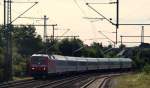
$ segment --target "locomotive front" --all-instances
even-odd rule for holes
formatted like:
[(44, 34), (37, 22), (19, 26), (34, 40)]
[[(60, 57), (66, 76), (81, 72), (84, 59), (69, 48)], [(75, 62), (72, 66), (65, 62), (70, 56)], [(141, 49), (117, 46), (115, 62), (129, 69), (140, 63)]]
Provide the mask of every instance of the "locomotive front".
[(40, 55), (32, 55), (30, 59), (30, 75), (34, 77), (45, 76), (49, 75), (48, 74), (48, 56)]

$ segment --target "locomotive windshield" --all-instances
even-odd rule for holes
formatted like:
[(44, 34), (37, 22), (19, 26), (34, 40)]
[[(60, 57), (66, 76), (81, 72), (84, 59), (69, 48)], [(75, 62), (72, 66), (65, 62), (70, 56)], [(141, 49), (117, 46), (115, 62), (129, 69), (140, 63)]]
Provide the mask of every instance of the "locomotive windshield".
[(48, 58), (37, 56), (33, 56), (35, 57), (31, 57), (31, 64), (38, 65), (45, 65), (47, 60), (46, 59)]

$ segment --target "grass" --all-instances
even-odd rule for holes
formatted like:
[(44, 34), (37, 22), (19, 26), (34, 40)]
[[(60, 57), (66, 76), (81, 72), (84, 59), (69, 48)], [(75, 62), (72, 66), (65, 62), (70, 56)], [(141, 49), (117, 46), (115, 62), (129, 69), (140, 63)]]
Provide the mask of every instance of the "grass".
[(31, 77), (13, 77), (14, 80), (22, 80), (31, 79)]
[(116, 85), (115, 84), (113, 88), (150, 88), (150, 74), (141, 73), (137, 73), (135, 74), (131, 74), (118, 77), (115, 79)]

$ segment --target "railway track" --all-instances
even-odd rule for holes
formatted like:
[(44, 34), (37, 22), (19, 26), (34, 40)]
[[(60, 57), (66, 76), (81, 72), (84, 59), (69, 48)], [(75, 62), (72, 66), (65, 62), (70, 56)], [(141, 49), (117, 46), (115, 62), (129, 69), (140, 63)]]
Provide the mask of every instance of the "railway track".
[(118, 76), (121, 74), (111, 74), (107, 75), (99, 76), (93, 78), (87, 82), (87, 83), (80, 87), (81, 88), (110, 88), (110, 85), (109, 84), (111, 80), (114, 76)]
[(103, 75), (99, 76), (99, 74), (94, 74), (92, 75), (85, 75), (73, 77), (69, 78), (56, 81), (46, 84), (38, 86), (39, 87), (33, 87), (36, 88), (108, 88), (107, 85), (112, 77), (115, 76), (121, 75), (119, 74)]
[[(7, 83), (1, 84), (0, 83), (0, 88), (108, 88), (107, 85), (112, 77), (112, 76), (116, 76), (120, 74), (115, 75), (117, 74), (111, 75), (113, 74), (106, 74), (104, 75), (96, 73), (97, 74), (86, 74), (85, 76), (85, 74), (68, 77), (62, 78), (53, 79), (49, 80), (35, 80), (31, 79), (29, 80), (25, 80), (14, 82)], [(97, 86), (94, 86), (95, 85)]]
[(83, 79), (87, 79), (90, 75), (90, 74), (86, 75), (80, 75), (67, 78), (59, 80), (54, 81), (47, 83), (45, 83), (45, 84), (33, 87), (34, 88), (68, 88), (66, 87), (71, 88), (67, 86), (69, 86), (69, 85), (79, 80)]
[(43, 88), (47, 87), (52, 86), (55, 88), (58, 88), (55, 86), (61, 85), (68, 82), (75, 80), (76, 80), (80, 77), (82, 76), (74, 76), (72, 77), (62, 78), (58, 79), (46, 80), (38, 80), (30, 79), (28, 80), (14, 81), (6, 83), (0, 84), (0, 88)]
[(79, 88), (107, 88), (103, 86), (105, 86), (105, 84), (109, 78), (110, 77), (100, 77), (102, 78), (97, 78), (90, 81), (88, 83), (81, 87)]
[(0, 84), (0, 88), (6, 88), (14, 86), (19, 85), (30, 83), (37, 81), (32, 79), (28, 79), (26, 80), (15, 81), (7, 82)]

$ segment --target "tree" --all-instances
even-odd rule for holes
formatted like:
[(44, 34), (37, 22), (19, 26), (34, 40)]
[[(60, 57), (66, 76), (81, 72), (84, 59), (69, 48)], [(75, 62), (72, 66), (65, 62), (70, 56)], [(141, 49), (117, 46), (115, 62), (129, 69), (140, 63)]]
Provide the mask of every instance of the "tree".
[(91, 47), (95, 50), (95, 54), (97, 54), (93, 57), (95, 57), (103, 58), (104, 57), (104, 53), (102, 51), (103, 47), (102, 44), (94, 42), (94, 43), (91, 44)]
[(60, 50), (59, 49), (60, 42), (57, 40), (53, 40), (55, 41), (49, 41), (48, 43), (48, 40), (45, 44), (45, 49), (43, 49), (47, 52), (45, 53), (52, 54), (61, 54)]
[(3, 34), (2, 26), (0, 26), (0, 82), (3, 81), (3, 69), (4, 71), (3, 67), (4, 63), (3, 65), (4, 61), (4, 50), (3, 52), (4, 48), (3, 50), (4, 47)]
[(3, 38), (3, 30), (1, 25), (0, 28), (0, 47), (3, 47), (4, 43)]
[(85, 48), (84, 49), (82, 52), (84, 57), (96, 57), (96, 51), (94, 50), (95, 49), (89, 46)]
[(83, 42), (81, 40), (77, 39), (63, 39), (60, 43), (59, 47), (60, 53), (61, 51), (63, 55), (72, 56), (73, 55), (77, 56), (81, 56), (81, 52), (80, 54), (81, 51), (75, 52), (77, 53), (73, 53), (74, 51), (82, 47), (83, 47)]
[(37, 52), (41, 50), (43, 47), (43, 45), (41, 37), (42, 36), (36, 35), (35, 28), (32, 26), (24, 26), (22, 27), (15, 27), (13, 33), (14, 33), (13, 35), (13, 39), (16, 41), (14, 42), (17, 48), (18, 48), (18, 52), (22, 55), (24, 56), (28, 56), (32, 55), (32, 54)]
[(122, 43), (119, 47), (120, 49), (124, 49), (126, 46), (123, 44)]

